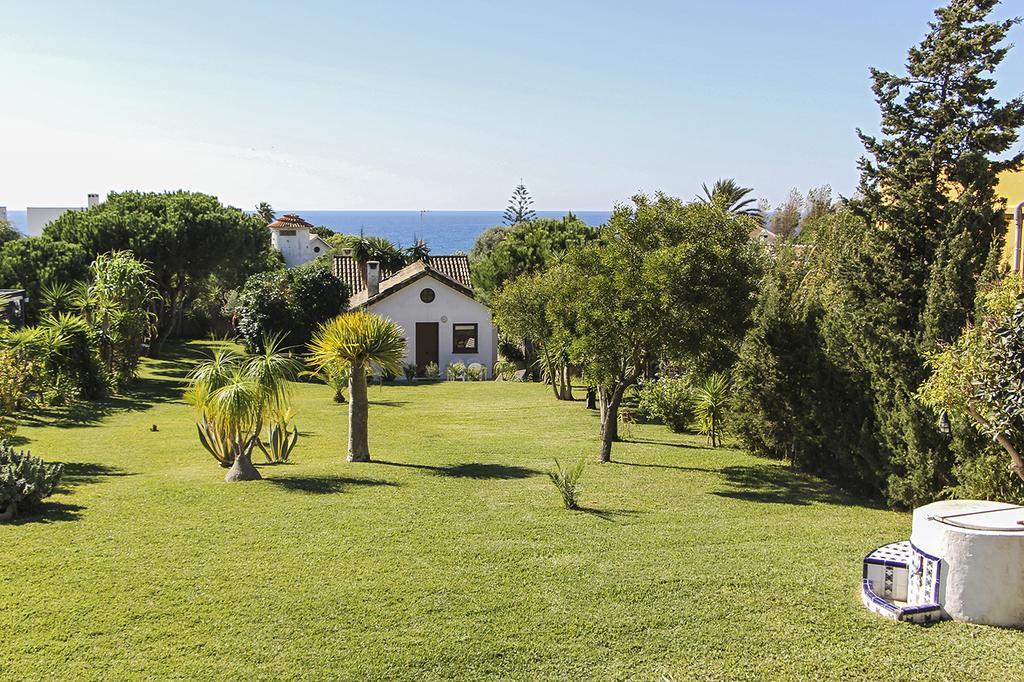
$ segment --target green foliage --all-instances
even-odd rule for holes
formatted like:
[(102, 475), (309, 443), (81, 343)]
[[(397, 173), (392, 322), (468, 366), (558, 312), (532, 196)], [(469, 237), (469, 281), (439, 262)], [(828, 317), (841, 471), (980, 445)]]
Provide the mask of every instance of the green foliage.
[[(979, 296), (980, 324), (966, 328), (957, 340), (929, 356), (928, 365), (933, 373), (917, 392), (918, 399), (937, 413), (947, 410), (971, 424), (982, 434), (999, 443), (1010, 458), (1005, 472), (994, 466), (989, 471), (982, 464), (992, 464), (991, 450), (971, 461), (961, 458), (956, 467), (957, 483), (951, 487), (955, 494), (982, 494), (986, 499), (995, 497), (1017, 501), (1024, 499), (1024, 463), (1019, 452), (1024, 445), (1024, 390), (1019, 377), (1024, 376), (1024, 281), (1012, 274)], [(1011, 482), (1007, 480), (1008, 472), (1014, 472), (1018, 480)]]
[(39, 503), (51, 494), (59, 484), (64, 472), (64, 465), (59, 463), (51, 464), (24, 452), (17, 452), (9, 445), (0, 443), (0, 520), (10, 519)]
[(566, 509), (574, 510), (579, 509), (579, 498), (583, 487), (580, 481), (586, 464), (585, 460), (581, 459), (574, 465), (570, 467), (564, 466), (555, 458), (553, 468), (546, 473), (559, 492)]
[(988, 22), (997, 0), (955, 0), (937, 11), (928, 36), (908, 54), (905, 76), (872, 70), (873, 89), (882, 114), (882, 138), (860, 133), (867, 154), (861, 161), (861, 198), (852, 205), (868, 222), (865, 244), (850, 264), (847, 282), (850, 295), (847, 325), (849, 346), (870, 382), (880, 449), (888, 461), (887, 498), (894, 504), (913, 505), (928, 501), (951, 484), (955, 451), (964, 445), (949, 441), (937, 428), (933, 414), (913, 398), (918, 387), (928, 376), (925, 359), (940, 344), (954, 341), (973, 315), (977, 285), (993, 276), (1005, 235), (1005, 208), (996, 195), (997, 176), (1003, 170), (1017, 168), (1024, 159), (1022, 152), (1005, 157), (1017, 141), (1017, 131), (1024, 123), (1024, 98), (1000, 102), (991, 95), (996, 84), (991, 75), (1009, 50), (1003, 41), (1016, 20)]
[(424, 373), (426, 378), (434, 380), (438, 379), (440, 376), (440, 368), (436, 362), (429, 362), (425, 367)]
[(0, 443), (8, 442), (15, 434), (17, 429), (16, 415), (19, 409), (26, 407), (35, 371), (35, 365), (33, 361), (21, 356), (10, 349), (2, 348), (0, 352)]
[(321, 325), (308, 346), (310, 363), (316, 370), (366, 370), (373, 367), (395, 375), (400, 371), (406, 350), (404, 331), (390, 320), (362, 309), (337, 316)]
[(289, 431), (290, 423), (293, 417), (293, 410), (287, 409), (277, 415), (275, 419), (269, 423), (267, 445), (263, 443), (261, 439), (257, 438), (256, 444), (263, 454), (268, 463), (286, 463), (295, 447), (299, 437), (299, 430), (295, 426)]
[(263, 337), (274, 334), (284, 335), (289, 345), (306, 345), (320, 325), (338, 315), (348, 307), (348, 292), (346, 286), (325, 267), (314, 262), (296, 268), (259, 273), (249, 278), (239, 295), (235, 309), (237, 317), (237, 335), (250, 350), (259, 350)]
[(187, 307), (213, 280), (225, 290), (241, 285), (250, 274), (266, 269), (278, 259), (271, 246), (265, 220), (232, 207), (223, 206), (215, 197), (199, 193), (177, 191), (161, 193), (126, 192), (109, 194), (105, 201), (84, 211), (67, 212), (44, 229), (45, 238), (78, 244), (92, 258), (109, 251), (129, 251), (140, 261), (148, 263), (153, 271), (152, 278), (160, 299), (156, 309), (161, 340), (171, 334), (179, 323)]
[(690, 381), (685, 378), (664, 376), (658, 379), (639, 382), (637, 393), (637, 409), (648, 421), (657, 421), (667, 426), (673, 432), (680, 433), (688, 428), (694, 417), (694, 392)]
[(263, 340), (261, 352), (247, 355), (223, 348), (217, 350), (211, 359), (197, 365), (190, 373), (186, 401), (196, 409), (198, 434), (201, 444), (223, 467), (229, 467), (240, 457), (249, 458), (265, 422), (279, 423), (288, 414), (289, 382), (294, 381), (301, 367), (301, 362), (281, 350), (281, 337), (269, 337)]
[(506, 360), (499, 360), (494, 364), (493, 371), (495, 377), (503, 381), (511, 381), (513, 380), (518, 369), (517, 365), (513, 362)]
[(486, 377), (486, 367), (478, 363), (472, 363), (466, 367), (465, 376), (468, 381), (483, 381)]
[[(546, 218), (517, 223), (499, 232), (481, 235), (471, 252), (472, 274), (474, 288), (486, 298), (495, 292), (506, 282), (523, 274), (542, 272), (556, 264), (569, 250), (594, 239), (598, 231), (570, 214), (560, 219)], [(486, 251), (484, 241), (494, 243)]]
[(0, 219), (0, 245), (12, 241), (24, 238), (17, 230), (9, 220), (4, 219)]
[(31, 237), (23, 239), (9, 241), (0, 245), (0, 287), (24, 289), (30, 298), (26, 311), (26, 322), (34, 325), (40, 318), (40, 303), (44, 300), (43, 293), (45, 287), (59, 283), (69, 284), (86, 279), (90, 258), (85, 249), (77, 244), (58, 241), (45, 237)]
[(799, 469), (827, 477), (853, 490), (876, 495), (885, 485), (886, 473), (874, 435), (874, 417), (868, 380), (852, 359), (853, 353), (845, 341), (848, 319), (843, 279), (846, 266), (862, 246), (865, 223), (846, 211), (819, 220), (810, 249), (788, 246), (779, 249), (759, 287), (761, 292), (733, 372), (733, 409), (730, 414), (732, 428), (746, 448), (757, 455), (788, 460)]
[(405, 363), (402, 367), (402, 373), (406, 380), (411, 381), (416, 378), (417, 368), (415, 363)]
[(506, 225), (516, 225), (534, 220), (537, 217), (535, 211), (531, 208), (533, 201), (524, 185), (521, 182), (514, 190), (508, 205), (503, 214), (503, 220)]
[(735, 216), (746, 216), (758, 219), (762, 217), (755, 198), (749, 196), (754, 189), (740, 186), (733, 178), (717, 180), (710, 190), (705, 183), (701, 185), (705, 196), (698, 197), (699, 201), (714, 206)]
[[(151, 307), (159, 297), (152, 280), (152, 271), (148, 264), (139, 262), (127, 251), (100, 254), (90, 266), (90, 278), (76, 292), (75, 301), (84, 319), (95, 329), (101, 358), (111, 384), (121, 387), (134, 378), (146, 343), (154, 334), (156, 319)], [(56, 304), (56, 298), (62, 294), (52, 287), (48, 292), (51, 303)]]
[(696, 388), (694, 395), (694, 415), (697, 421), (700, 432), (706, 436), (706, 444), (712, 447), (720, 447), (722, 443), (723, 426), (730, 399), (729, 381), (725, 373), (717, 373), (709, 376)]
[(463, 380), (466, 375), (466, 364), (460, 361), (449, 363), (446, 369), (446, 379), (450, 381), (457, 380)]

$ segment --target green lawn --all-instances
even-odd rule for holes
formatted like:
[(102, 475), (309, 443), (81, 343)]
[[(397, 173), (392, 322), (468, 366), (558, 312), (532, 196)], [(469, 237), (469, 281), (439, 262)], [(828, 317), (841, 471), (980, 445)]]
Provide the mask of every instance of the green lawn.
[(580, 404), (557, 403), (542, 385), (482, 383), (371, 388), (371, 448), (377, 463), (345, 463), (345, 407), (333, 404), (324, 386), (302, 385), (295, 395), (303, 436), (290, 465), (262, 468), (264, 482), (225, 484), (222, 470), (197, 442), (189, 408), (180, 401), (181, 379), (198, 342), (166, 360), (146, 363), (144, 379), (130, 397), (110, 401), (101, 409), (42, 414), (20, 430), (19, 437), (38, 456), (69, 462), (65, 488), (40, 514), (0, 527), (0, 680), (197, 678), (204, 679), (851, 679), (1024, 679), (1024, 633), (948, 622), (930, 627), (890, 623), (862, 609), (858, 594), (862, 555), (879, 544), (909, 537), (910, 516), (859, 505), (826, 485), (732, 449), (708, 450), (697, 437), (671, 435), (662, 427), (634, 425), (614, 452), (620, 463), (587, 467), (584, 512), (566, 512), (544, 472), (554, 456), (568, 460), (596, 452), (596, 418)]

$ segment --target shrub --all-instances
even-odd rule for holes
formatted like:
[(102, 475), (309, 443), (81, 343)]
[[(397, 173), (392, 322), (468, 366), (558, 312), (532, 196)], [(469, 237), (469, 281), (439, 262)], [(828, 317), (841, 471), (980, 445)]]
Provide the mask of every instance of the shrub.
[(673, 432), (682, 432), (690, 425), (694, 416), (694, 391), (688, 379), (680, 378), (663, 377), (657, 380), (641, 382), (638, 391), (638, 411), (643, 418), (665, 424)]
[(493, 370), (494, 376), (501, 379), (503, 381), (510, 381), (514, 380), (515, 375), (518, 370), (517, 365), (513, 362), (506, 360), (498, 360), (494, 365)]
[(425, 367), (425, 374), (426, 378), (431, 379), (438, 379), (440, 375), (439, 365), (435, 362), (429, 362)]
[(0, 519), (4, 520), (13, 518), (21, 511), (31, 507), (51, 495), (63, 476), (64, 465), (59, 463), (51, 464), (24, 452), (16, 452), (8, 445), (0, 445)]
[(484, 365), (477, 363), (472, 363), (466, 368), (465, 373), (468, 380), (473, 381), (483, 381), (486, 377), (486, 368)]
[(21, 361), (17, 359), (12, 351), (3, 348), (0, 352), (0, 443), (7, 441), (16, 433), (17, 423), (14, 415), (26, 400), (28, 390), (35, 367), (31, 361)]
[(466, 375), (466, 365), (462, 362), (455, 362), (448, 365), (446, 372), (446, 377), (448, 381), (464, 379)]
[(569, 468), (563, 466), (556, 458), (554, 461), (555, 467), (548, 471), (548, 476), (558, 490), (561, 495), (565, 509), (579, 509), (578, 501), (582, 488), (580, 481), (585, 465), (585, 460), (581, 459), (573, 466)]
[(403, 373), (407, 381), (412, 381), (416, 376), (417, 368), (415, 363), (404, 363), (402, 369)]
[(259, 350), (264, 336), (285, 333), (288, 345), (305, 345), (320, 324), (338, 315), (347, 308), (348, 294), (346, 286), (321, 265), (311, 263), (288, 270), (275, 270), (254, 275), (247, 280), (239, 295), (235, 309), (238, 335), (250, 350)]

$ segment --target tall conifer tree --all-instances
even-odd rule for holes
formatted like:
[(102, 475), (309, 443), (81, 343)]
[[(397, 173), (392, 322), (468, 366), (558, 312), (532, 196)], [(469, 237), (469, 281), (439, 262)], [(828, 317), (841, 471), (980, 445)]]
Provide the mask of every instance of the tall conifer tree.
[(1000, 0), (954, 0), (938, 11), (923, 42), (909, 50), (905, 76), (872, 69), (873, 90), (881, 112), (881, 137), (858, 132), (867, 152), (861, 160), (861, 198), (853, 206), (869, 224), (860, 258), (852, 263), (849, 285), (853, 302), (850, 335), (860, 363), (870, 376), (881, 444), (891, 457), (888, 496), (893, 503), (912, 504), (932, 499), (949, 481), (952, 454), (946, 439), (937, 431), (932, 414), (916, 403), (912, 395), (927, 375), (923, 355), (939, 343), (952, 340), (971, 318), (979, 280), (995, 269), (1006, 231), (1005, 208), (996, 196), (997, 174), (1020, 166), (1024, 154), (1003, 158), (1017, 140), (1017, 131), (1024, 123), (1024, 98), (1001, 102), (991, 95), (996, 82), (991, 76), (1010, 48), (1002, 43), (1017, 20), (991, 21), (989, 16)]

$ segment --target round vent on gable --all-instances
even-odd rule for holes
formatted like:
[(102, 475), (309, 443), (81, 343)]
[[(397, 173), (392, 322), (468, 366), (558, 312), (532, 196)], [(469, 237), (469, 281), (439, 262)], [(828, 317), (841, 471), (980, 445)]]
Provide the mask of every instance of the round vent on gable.
[(420, 298), (422, 302), (426, 303), (430, 303), (434, 301), (436, 296), (434, 290), (430, 288), (424, 288), (420, 293)]

